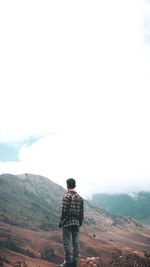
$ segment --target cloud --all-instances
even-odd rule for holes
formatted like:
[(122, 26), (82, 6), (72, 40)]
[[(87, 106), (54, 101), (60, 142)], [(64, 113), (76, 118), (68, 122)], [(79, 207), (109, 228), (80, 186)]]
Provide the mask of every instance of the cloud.
[(131, 148), (130, 144), (121, 142), (119, 147), (115, 142), (109, 141), (105, 144), (102, 139), (94, 138), (89, 136), (75, 136), (71, 138), (68, 136), (63, 136), (51, 135), (41, 139), (30, 146), (22, 146), (19, 155), (20, 160), (18, 163), (14, 162), (2, 163), (0, 165), (1, 172), (20, 173), (26, 172), (44, 175), (51, 179), (53, 181), (65, 187), (66, 178), (73, 177), (77, 180), (77, 189), (85, 196), (89, 196), (95, 192), (125, 192), (145, 190), (150, 190), (150, 184), (149, 180), (150, 172), (149, 166), (150, 152), (145, 146), (138, 145), (135, 141)]
[(145, 41), (149, 46), (150, 40), (150, 7), (148, 11), (146, 11), (144, 18), (144, 35)]
[(43, 3), (36, 1), (21, 3), (18, 1), (10, 2), (10, 9), (5, 3), (1, 3), (1, 12), (0, 16), (4, 26), (1, 33), (2, 38), (1, 47), (2, 54), (1, 61), (1, 71), (2, 75), (1, 84), (1, 94), (0, 117), (1, 124), (0, 129), (0, 138), (1, 142), (7, 142), (25, 139), (30, 135), (56, 133), (58, 134), (76, 131), (83, 131), (83, 124), (92, 123), (93, 118), (98, 119), (98, 112), (100, 116), (106, 113), (106, 122), (108, 118), (108, 110), (113, 110), (116, 105), (119, 109), (124, 100), (128, 104), (131, 92), (131, 103), (138, 91), (143, 91), (146, 83), (146, 87), (149, 88), (149, 80), (143, 72), (145, 61), (142, 55), (143, 51), (142, 42), (142, 30), (143, 8), (142, 1), (109, 1), (96, 1), (94, 4), (89, 1), (76, 1), (76, 3), (69, 3), (69, 1), (54, 3), (47, 1)]
[[(61, 183), (69, 176), (76, 177), (81, 185), (84, 192), (88, 192), (96, 190), (114, 190), (121, 183), (121, 187), (127, 188), (133, 178), (133, 185), (137, 184), (139, 177), (149, 177), (150, 126), (148, 122), (150, 113), (149, 98), (150, 79), (149, 81), (150, 55), (149, 46), (144, 41), (144, 23), (144, 17), (148, 9), (148, 3), (138, 0), (114, 1), (99, 1), (53, 2), (27, 1), (23, 3), (16, 1), (10, 2), (9, 8), (5, 2), (0, 2), (0, 18), (4, 26), (1, 30), (1, 49), (2, 53), (0, 69), (2, 74), (1, 82), (0, 129), (0, 143), (21, 144), (18, 163), (0, 164), (1, 170), (16, 172), (29, 172), (42, 174)], [(33, 136), (41, 139), (28, 147), (22, 142)]]

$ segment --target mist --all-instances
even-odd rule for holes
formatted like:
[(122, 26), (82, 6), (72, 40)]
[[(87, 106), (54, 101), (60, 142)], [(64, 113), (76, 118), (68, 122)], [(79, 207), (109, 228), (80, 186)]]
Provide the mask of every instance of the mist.
[[(58, 3), (49, 1), (43, 3), (38, 1), (10, 2), (10, 9), (4, 1), (0, 3), (0, 17), (4, 26), (1, 33), (2, 38), (1, 47), (1, 68), (2, 78), (0, 82), (1, 94), (0, 117), (0, 142), (2, 146), (0, 158), (0, 172), (16, 174), (25, 173), (32, 173), (46, 176), (51, 180), (65, 187), (65, 180), (73, 176), (77, 181), (77, 190), (86, 197), (96, 193), (109, 193), (132, 192), (144, 190), (150, 190), (150, 137), (149, 113), (150, 115), (149, 95), (150, 81), (149, 77), (150, 61), (150, 48), (149, 43), (150, 37), (150, 22), (149, 18), (150, 10), (149, 1), (136, 0), (108, 1), (77, 1), (73, 3), (68, 1)], [(27, 142), (30, 138), (34, 142)]]

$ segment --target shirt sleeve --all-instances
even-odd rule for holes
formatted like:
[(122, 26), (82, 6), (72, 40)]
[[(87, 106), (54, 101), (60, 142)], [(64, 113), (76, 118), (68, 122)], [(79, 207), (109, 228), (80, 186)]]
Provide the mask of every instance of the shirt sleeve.
[(63, 225), (63, 222), (67, 219), (69, 211), (70, 203), (70, 199), (67, 195), (63, 198), (61, 208), (62, 208), (61, 211), (61, 220), (60, 220)]
[(79, 222), (80, 226), (81, 226), (83, 222), (84, 212), (84, 203), (82, 198), (81, 202), (80, 213)]

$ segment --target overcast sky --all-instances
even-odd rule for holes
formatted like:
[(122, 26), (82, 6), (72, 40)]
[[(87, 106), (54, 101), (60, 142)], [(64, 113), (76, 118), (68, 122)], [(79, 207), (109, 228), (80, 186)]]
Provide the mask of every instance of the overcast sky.
[(0, 1), (0, 71), (1, 75), (0, 82), (0, 173), (18, 173), (28, 172), (44, 175), (65, 187), (66, 178), (73, 177), (77, 180), (77, 190), (86, 197), (93, 192), (126, 192), (140, 190), (150, 190), (150, 80), (149, 76), (150, 66), (150, 1), (142, 0), (56, 1), (27, 1)]

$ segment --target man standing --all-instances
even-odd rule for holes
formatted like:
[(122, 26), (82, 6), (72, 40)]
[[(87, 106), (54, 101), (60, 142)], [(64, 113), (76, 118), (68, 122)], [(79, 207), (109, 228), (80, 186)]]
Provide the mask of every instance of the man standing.
[[(67, 183), (67, 187), (68, 191), (64, 197), (62, 201), (62, 210), (61, 217), (59, 225), (63, 230), (63, 242), (64, 248), (65, 258), (64, 262), (59, 266), (62, 267), (77, 267), (77, 263), (79, 251), (79, 227), (82, 225), (83, 219), (84, 208), (83, 199), (75, 190), (76, 185), (76, 181), (72, 178), (71, 178), (66, 181)], [(73, 255), (71, 255), (70, 246), (71, 238), (72, 236)]]

